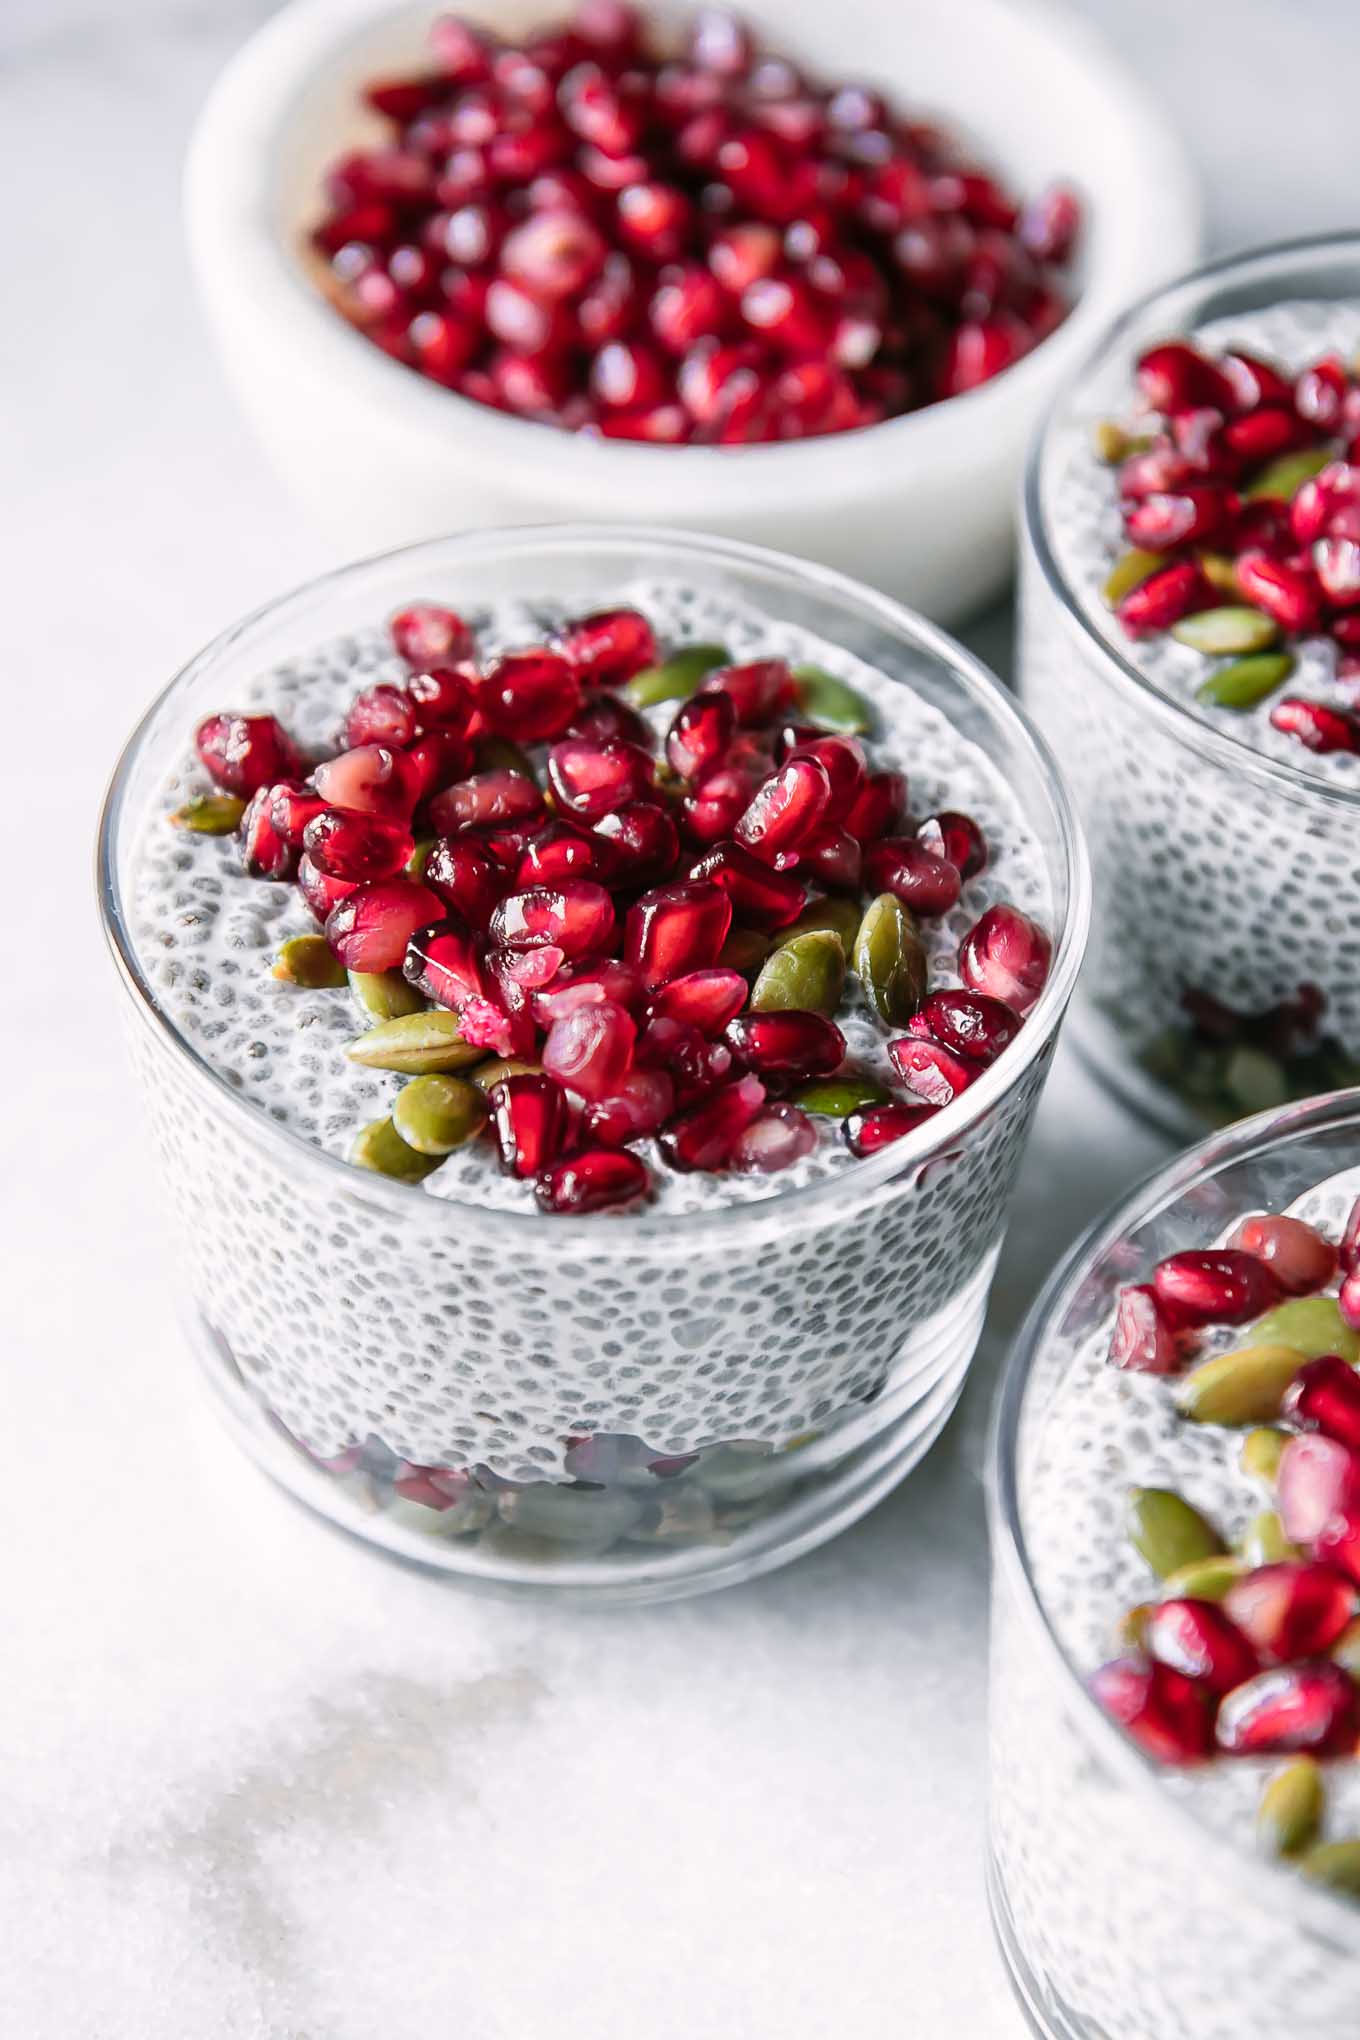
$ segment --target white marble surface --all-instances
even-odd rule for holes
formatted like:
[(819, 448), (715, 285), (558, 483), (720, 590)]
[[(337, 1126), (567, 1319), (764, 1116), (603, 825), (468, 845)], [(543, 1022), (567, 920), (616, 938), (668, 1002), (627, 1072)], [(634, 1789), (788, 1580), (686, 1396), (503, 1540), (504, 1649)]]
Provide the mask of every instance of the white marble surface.
[[(1060, 1246), (1156, 1149), (1065, 1063), (1049, 1090), (1006, 1256), (991, 1333), (960, 1414), (923, 1472), (839, 1544), (772, 1579), (695, 1605), (599, 1617), (462, 1597), (379, 1563), (303, 1518), (235, 1457), (202, 1403), (168, 1313), (157, 1215), (91, 900), (90, 849), (97, 802), (118, 744), (149, 693), (218, 625), (326, 561), (239, 429), (199, 329), (178, 238), (175, 177), (193, 112), (217, 65), (267, 7), (248, 0), (8, 0), (0, 19), (0, 155), (7, 193), (0, 354), (0, 482), (5, 504), (0, 635), (7, 736), (1, 809), (7, 989), (0, 1016), (14, 1088), (0, 1141), (7, 1455), (0, 1523), (6, 1557), (0, 1719), (0, 2033), (25, 2040), (365, 2040), (381, 2032), (675, 2040), (1016, 2039), (1020, 2030), (988, 1932), (982, 1888), (985, 1554), (976, 1468), (998, 1347)], [(1196, 133), (1220, 245), (1341, 223), (1353, 213), (1359, 21), (1343, 0), (1186, 8), (1177, 0), (1091, 7)], [(1005, 620), (991, 618), (977, 641), (1004, 658)]]

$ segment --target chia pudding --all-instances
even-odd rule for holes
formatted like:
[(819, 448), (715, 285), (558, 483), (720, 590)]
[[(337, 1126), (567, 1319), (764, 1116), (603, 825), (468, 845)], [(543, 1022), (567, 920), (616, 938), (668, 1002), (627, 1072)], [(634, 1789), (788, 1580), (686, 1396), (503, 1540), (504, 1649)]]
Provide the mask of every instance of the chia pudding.
[[(211, 651), (155, 712), (155, 761), (143, 736), (119, 839), (128, 961), (162, 1025), (133, 1031), (189, 1252), (198, 1342), (242, 1421), (290, 1456), (286, 1479), (381, 1542), (496, 1578), (566, 1557), (594, 1579), (648, 1570), (678, 1546), (681, 1573), (786, 1530), (764, 1519), (862, 1506), (929, 1443), (961, 1386), (999, 1242), (1005, 1202), (1052, 1041), (1048, 976), (1069, 963), (1070, 875), (1052, 855), (1052, 817), (1026, 812), (1043, 767), (988, 743), (992, 700), (950, 713), (937, 650), (854, 614), (852, 593), (741, 587), (742, 549), (538, 535), (427, 548), (406, 558), (439, 574), (398, 588), (399, 557), (346, 573), (338, 619), (314, 590), (294, 599), (319, 626), (277, 658), (268, 613), (216, 674)], [(382, 791), (406, 759), (432, 776), (394, 804)]]
[(1000, 1415), (993, 1697), (995, 1902), (1004, 1944), (1041, 2031), (1114, 2040), (1252, 2040), (1343, 2031), (1360, 1973), (1360, 1923), (1342, 1910), (1360, 1890), (1360, 1145), (1354, 1095), (1252, 1121), (1239, 1138), (1182, 1159), (1074, 1256), (1024, 1334)]
[(1360, 914), (1337, 891), (1360, 805), (1360, 469), (1351, 456), (1360, 421), (1360, 267), (1347, 243), (1321, 243), (1215, 266), (1140, 307), (1113, 334), (1042, 436), (1030, 475), (1022, 579), (1021, 689), (1078, 790), (1096, 869), (1097, 910), (1078, 1032), (1082, 1044), (1123, 1091), (1175, 1127), (1218, 1122), (1360, 1078)]

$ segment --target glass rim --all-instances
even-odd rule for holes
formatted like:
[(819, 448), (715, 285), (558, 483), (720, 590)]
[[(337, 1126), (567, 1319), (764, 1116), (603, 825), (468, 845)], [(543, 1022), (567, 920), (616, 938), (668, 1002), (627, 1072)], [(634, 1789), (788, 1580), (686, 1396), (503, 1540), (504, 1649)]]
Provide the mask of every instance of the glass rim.
[(1294, 766), (1259, 751), (1245, 739), (1211, 725), (1189, 705), (1166, 693), (1112, 640), (1102, 634), (1059, 563), (1050, 539), (1043, 501), (1043, 472), (1074, 395), (1100, 367), (1122, 350), (1131, 335), (1167, 300), (1194, 286), (1227, 282), (1263, 265), (1332, 254), (1360, 261), (1360, 232), (1351, 230), (1278, 240), (1209, 260), (1142, 294), (1109, 323), (1046, 406), (1032, 440), (1026, 461), (1021, 500), (1025, 531), (1045, 581), (1071, 629), (1143, 711), (1151, 713), (1177, 741), (1207, 753), (1220, 768), (1256, 781), (1271, 790), (1351, 812), (1360, 807), (1360, 785), (1350, 788), (1325, 779), (1304, 764)]
[(890, 597), (823, 565), (755, 545), (661, 526), (561, 523), (505, 527), (427, 539), (344, 563), (272, 597), (216, 635), (175, 674), (138, 719), (118, 758), (104, 798), (97, 837), (96, 884), (101, 924), (119, 973), (141, 1019), (200, 1083), (208, 1085), (244, 1130), (287, 1149), (297, 1165), (336, 1173), (334, 1182), (408, 1212), (411, 1197), (498, 1231), (517, 1226), (541, 1240), (545, 1219), (537, 1210), (507, 1211), (470, 1199), (432, 1196), (420, 1186), (363, 1171), (262, 1112), (170, 1021), (147, 979), (125, 909), (117, 862), (131, 777), (161, 711), (253, 630), (355, 575), (405, 560), (418, 575), (423, 563), (509, 551), (634, 550), (651, 545), (697, 561), (777, 573), (842, 601), (928, 657), (1027, 747), (1052, 802), (1068, 899), (1048, 978), (1016, 1041), (959, 1097), (927, 1123), (881, 1152), (791, 1191), (684, 1213), (620, 1212), (602, 1226), (599, 1216), (552, 1217), (552, 1237), (567, 1246), (620, 1253), (671, 1245), (678, 1251), (711, 1234), (771, 1225), (813, 1224), (888, 1187), (899, 1174), (928, 1162), (998, 1106), (1050, 1045), (1069, 1000), (1085, 946), (1091, 903), (1090, 871), (1084, 837), (1065, 781), (1045, 740), (990, 669), (940, 628)]
[(1277, 1106), (1217, 1131), (1142, 1175), (1122, 1197), (1087, 1226), (1060, 1259), (1027, 1312), (1006, 1357), (991, 1411), (984, 1475), (995, 1598), (1001, 1573), (1032, 1634), (1037, 1636), (1106, 1765), (1126, 1787), (1150, 1801), (1182, 1833), (1197, 1855), (1213, 1857), (1224, 1875), (1252, 1887), (1252, 1897), (1276, 1910), (1289, 1906), (1320, 1938), (1345, 1941), (1347, 1954), (1360, 1953), (1360, 1916), (1353, 1901), (1298, 1875), (1281, 1876), (1281, 1867), (1236, 1844), (1224, 1831), (1199, 1818), (1185, 1801), (1164, 1786), (1162, 1767), (1143, 1753), (1089, 1694), (1085, 1676), (1063, 1645), (1035, 1582), (1020, 1512), (1018, 1449), (1027, 1393), (1053, 1324), (1060, 1319), (1092, 1261), (1129, 1228), (1230, 1165), (1312, 1133), (1360, 1123), (1360, 1087)]

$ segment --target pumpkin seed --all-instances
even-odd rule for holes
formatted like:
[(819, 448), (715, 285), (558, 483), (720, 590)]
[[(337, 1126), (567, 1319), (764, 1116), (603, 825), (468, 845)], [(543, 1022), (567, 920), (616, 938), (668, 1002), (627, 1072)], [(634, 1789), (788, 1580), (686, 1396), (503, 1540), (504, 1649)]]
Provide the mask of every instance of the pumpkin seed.
[(636, 709), (642, 710), (666, 702), (684, 699), (693, 694), (709, 672), (731, 663), (731, 654), (725, 646), (711, 643), (696, 643), (675, 648), (664, 663), (647, 668), (633, 676), (620, 691), (621, 697)]
[(1166, 562), (1162, 556), (1135, 548), (1123, 554), (1116, 562), (1105, 582), (1102, 591), (1103, 601), (1113, 610), (1123, 599)]
[(1129, 1491), (1128, 1526), (1131, 1541), (1158, 1576), (1164, 1579), (1194, 1561), (1223, 1555), (1226, 1547), (1215, 1529), (1181, 1496), (1172, 1490), (1134, 1487)]
[(1246, 1570), (1245, 1562), (1239, 1557), (1227, 1554), (1196, 1559), (1179, 1567), (1164, 1579), (1162, 1586), (1162, 1599), (1194, 1598), (1220, 1602)]
[(832, 1078), (812, 1080), (799, 1087), (792, 1094), (793, 1102), (806, 1111), (823, 1116), (842, 1119), (865, 1107), (887, 1102), (891, 1094), (885, 1087), (870, 1077), (844, 1073)]
[(381, 973), (348, 972), (348, 980), (351, 993), (361, 1013), (374, 1021), (384, 1021), (424, 1010), (425, 1000), (399, 970)]
[(1351, 1896), (1360, 1897), (1360, 1840), (1348, 1839), (1312, 1846), (1299, 1860), (1299, 1868), (1305, 1876)]
[(1181, 1381), (1175, 1398), (1181, 1411), (1191, 1421), (1231, 1426), (1267, 1424), (1279, 1414), (1281, 1399), (1306, 1357), (1295, 1346), (1265, 1341), (1215, 1356), (1192, 1369)]
[(1350, 1673), (1353, 1678), (1360, 1679), (1360, 1618), (1355, 1618), (1350, 1622), (1332, 1647), (1330, 1655)]
[(1155, 1604), (1145, 1602), (1137, 1604), (1125, 1612), (1116, 1623), (1114, 1631), (1114, 1641), (1116, 1649), (1121, 1652), (1142, 1650), (1145, 1642), (1147, 1624)]
[(417, 880), (423, 879), (426, 865), (434, 845), (434, 838), (422, 838), (415, 841), (412, 853), (403, 869), (405, 876)]
[(1279, 636), (1279, 625), (1261, 610), (1240, 605), (1224, 605), (1192, 614), (1173, 625), (1170, 634), (1176, 640), (1202, 653), (1219, 656), (1260, 652), (1275, 644)]
[(1266, 1510), (1253, 1517), (1242, 1534), (1238, 1547), (1248, 1566), (1253, 1568), (1270, 1564), (1301, 1559), (1303, 1553), (1286, 1537), (1279, 1515), (1274, 1510)]
[(1097, 458), (1106, 465), (1117, 465), (1128, 457), (1131, 445), (1130, 436), (1120, 424), (1113, 420), (1098, 420), (1092, 430), (1092, 446)]
[(487, 1108), (483, 1093), (471, 1083), (445, 1074), (429, 1074), (416, 1077), (402, 1088), (393, 1104), (391, 1118), (402, 1141), (422, 1155), (441, 1157), (456, 1149), (480, 1129), (486, 1117)]
[(811, 931), (828, 929), (838, 935), (847, 958), (851, 956), (861, 922), (861, 912), (858, 902), (845, 896), (834, 895), (815, 899), (805, 906), (797, 919), (772, 937), (773, 946), (777, 947)]
[(1360, 1361), (1360, 1333), (1345, 1323), (1335, 1296), (1317, 1295), (1289, 1300), (1267, 1313), (1251, 1327), (1253, 1342), (1288, 1345), (1304, 1359), (1314, 1359), (1337, 1353), (1353, 1365)]
[(1252, 1429), (1244, 1439), (1239, 1454), (1239, 1467), (1248, 1476), (1273, 1490), (1280, 1461), (1288, 1435), (1279, 1429), (1267, 1426)]
[(422, 1154), (411, 1148), (396, 1131), (389, 1116), (368, 1123), (357, 1135), (350, 1150), (350, 1161), (357, 1166), (395, 1179), (416, 1183), (438, 1167), (438, 1158)]
[(1271, 1856), (1290, 1856), (1310, 1847), (1320, 1831), (1325, 1804), (1325, 1790), (1321, 1768), (1311, 1757), (1301, 1756), (1281, 1769), (1267, 1784), (1259, 1804), (1256, 1827), (1258, 1843)]
[(1240, 590), (1237, 580), (1235, 560), (1231, 556), (1206, 550), (1198, 554), (1199, 565), (1209, 583), (1220, 592), (1236, 600), (1240, 598)]
[(798, 705), (806, 716), (825, 727), (849, 734), (868, 734), (874, 729), (876, 718), (870, 704), (845, 681), (815, 665), (803, 664), (793, 668)]
[(1290, 500), (1301, 486), (1319, 473), (1335, 456), (1326, 448), (1313, 447), (1282, 454), (1262, 468), (1243, 486), (1241, 494), (1248, 500), (1266, 497)]
[(1196, 689), (1196, 700), (1203, 705), (1241, 711), (1254, 707), (1278, 689), (1294, 670), (1295, 662), (1291, 654), (1283, 652), (1262, 652), (1251, 656), (1240, 658), (1217, 670)]
[(497, 734), (487, 734), (477, 739), (474, 746), (474, 768), (478, 772), (500, 769), (508, 770), (537, 785), (537, 780), (532, 763), (521, 747), (508, 738)]
[(508, 1058), (494, 1058), (481, 1063), (469, 1073), (469, 1079), (485, 1096), (499, 1083), (512, 1076), (523, 1074), (542, 1074), (542, 1065), (537, 1062)]
[(928, 960), (910, 911), (893, 894), (885, 893), (873, 900), (863, 915), (853, 949), (854, 966), (868, 1000), (881, 1019), (893, 1026), (904, 1025), (924, 999), (928, 988)]
[(223, 792), (198, 793), (170, 816), (171, 824), (190, 832), (213, 836), (234, 834), (245, 811), (245, 802), (234, 796)]
[(775, 949), (761, 968), (752, 989), (749, 1004), (752, 1011), (800, 1010), (833, 1015), (840, 1003), (846, 972), (846, 953), (838, 935), (829, 930), (811, 930)]
[(759, 930), (733, 925), (716, 960), (719, 967), (735, 970), (748, 977), (756, 972), (770, 951), (770, 938)]
[(438, 1007), (398, 1017), (376, 1025), (347, 1046), (346, 1056), (365, 1067), (394, 1071), (411, 1076), (460, 1070), (485, 1059), (485, 1050), (464, 1042), (455, 1014)]
[(274, 979), (308, 989), (337, 988), (347, 983), (347, 974), (324, 937), (318, 933), (289, 938), (281, 945), (272, 972)]
[(1240, 1112), (1247, 1113), (1270, 1108), (1284, 1102), (1289, 1094), (1288, 1075), (1282, 1063), (1261, 1049), (1240, 1043), (1228, 1053), (1222, 1069), (1222, 1083)]

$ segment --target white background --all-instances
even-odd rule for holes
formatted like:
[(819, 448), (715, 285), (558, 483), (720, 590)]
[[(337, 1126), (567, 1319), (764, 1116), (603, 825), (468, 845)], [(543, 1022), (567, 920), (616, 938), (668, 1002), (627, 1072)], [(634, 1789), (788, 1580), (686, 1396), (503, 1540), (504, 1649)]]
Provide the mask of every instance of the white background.
[[(5, 1384), (0, 1497), (0, 2035), (17, 2040), (368, 2040), (380, 2035), (677, 2040), (1019, 2040), (982, 1897), (986, 1580), (978, 1470), (987, 1401), (1003, 1339), (1062, 1244), (1158, 1151), (1061, 1060), (1029, 1159), (988, 1336), (960, 1413), (923, 1471), (840, 1543), (770, 1580), (679, 1608), (594, 1617), (443, 1592), (338, 1540), (274, 1494), (217, 1434), (170, 1321), (160, 1227), (91, 898), (96, 806), (118, 746), (147, 698), (207, 635), (327, 561), (239, 427), (204, 341), (179, 244), (176, 177), (192, 117), (218, 65), (269, 7), (255, 0), (2, 0), (0, 23), (0, 1025), (11, 1096), (0, 1123), (0, 1366)], [(1103, 0), (1088, 9), (1173, 107), (1205, 168), (1216, 247), (1355, 222), (1360, 19), (1345, 0)], [(996, 616), (970, 635), (1004, 668), (1007, 626)]]

